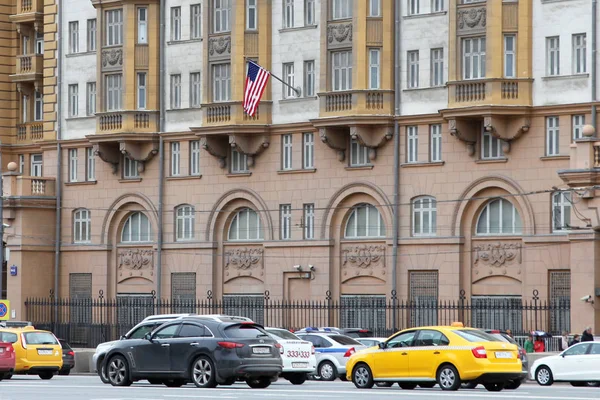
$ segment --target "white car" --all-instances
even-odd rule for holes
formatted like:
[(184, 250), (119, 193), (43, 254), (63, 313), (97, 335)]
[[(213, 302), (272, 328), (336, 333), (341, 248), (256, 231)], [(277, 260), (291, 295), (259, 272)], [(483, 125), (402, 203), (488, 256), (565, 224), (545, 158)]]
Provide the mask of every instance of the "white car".
[(368, 347), (378, 346), (380, 342), (381, 343), (387, 340), (389, 338), (373, 337), (367, 337), (363, 338), (356, 338), (354, 339)]
[(282, 359), (283, 369), (280, 376), (286, 379), (296, 386), (305, 382), (307, 378), (307, 374), (314, 374), (316, 371), (316, 361), (315, 348), (311, 342), (303, 340), (292, 333), (284, 329), (266, 327), (265, 329), (282, 347), (280, 350)]
[(583, 342), (572, 346), (557, 355), (544, 357), (533, 362), (530, 370), (532, 379), (535, 379), (540, 385), (547, 386), (551, 385), (555, 382), (569, 382), (574, 386), (584, 386), (589, 382), (600, 382), (600, 343), (588, 342)]

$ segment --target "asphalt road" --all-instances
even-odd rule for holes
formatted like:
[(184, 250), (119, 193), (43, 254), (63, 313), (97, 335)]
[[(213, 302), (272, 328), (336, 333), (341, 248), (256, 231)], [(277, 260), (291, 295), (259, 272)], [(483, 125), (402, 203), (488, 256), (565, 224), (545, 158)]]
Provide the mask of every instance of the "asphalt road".
[(280, 380), (266, 389), (251, 389), (243, 383), (214, 389), (198, 389), (191, 385), (180, 388), (168, 388), (164, 386), (151, 385), (143, 381), (126, 388), (118, 388), (102, 384), (96, 376), (55, 376), (51, 381), (43, 381), (36, 377), (16, 376), (9, 380), (0, 381), (0, 400), (157, 400), (232, 399), (248, 400), (255, 399), (266, 400), (271, 399), (298, 400), (309, 399), (354, 400), (417, 399), (422, 400), (455, 399), (480, 400), (484, 399), (505, 400), (587, 400), (600, 398), (600, 388), (577, 388), (562, 384), (556, 384), (551, 387), (541, 387), (534, 383), (523, 385), (515, 391), (505, 390), (499, 393), (487, 392), (483, 387), (472, 390), (461, 390), (457, 392), (442, 392), (439, 388), (427, 389), (403, 390), (396, 386), (392, 388), (374, 388), (370, 390), (357, 390), (352, 383), (339, 382), (308, 382), (299, 386), (290, 385), (286, 380)]

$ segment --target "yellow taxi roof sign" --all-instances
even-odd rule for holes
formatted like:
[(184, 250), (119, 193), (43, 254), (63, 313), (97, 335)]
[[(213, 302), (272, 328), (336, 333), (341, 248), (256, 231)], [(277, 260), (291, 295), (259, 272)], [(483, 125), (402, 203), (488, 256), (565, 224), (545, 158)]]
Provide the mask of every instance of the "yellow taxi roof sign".
[(450, 325), (453, 327), (464, 327), (464, 324), (461, 322), (460, 322), (456, 321), (458, 322), (454, 322)]

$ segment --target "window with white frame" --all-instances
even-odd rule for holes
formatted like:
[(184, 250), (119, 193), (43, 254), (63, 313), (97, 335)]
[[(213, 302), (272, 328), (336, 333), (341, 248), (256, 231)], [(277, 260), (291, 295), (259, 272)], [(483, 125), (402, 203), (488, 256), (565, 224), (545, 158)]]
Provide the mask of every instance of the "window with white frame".
[(232, 173), (244, 173), (248, 172), (247, 159), (247, 155), (240, 152), (234, 149), (231, 150), (230, 171)]
[(25, 35), (22, 35), (21, 38), (22, 51), (22, 55), (28, 55), (30, 51), (30, 43), (29, 36)]
[(547, 76), (555, 76), (560, 74), (560, 45), (559, 36), (553, 37), (546, 37), (546, 60)]
[(138, 72), (137, 75), (137, 108), (141, 110), (146, 109), (147, 105), (147, 75), (145, 72)]
[(133, 212), (127, 219), (122, 229), (121, 242), (123, 243), (127, 243), (148, 242), (152, 240), (152, 231), (151, 224), (147, 216), (141, 212)]
[(30, 157), (30, 164), (31, 162), (30, 168), (30, 172), (31, 176), (37, 177), (41, 177), (43, 173), (43, 155), (41, 154), (32, 154)]
[(436, 235), (437, 223), (437, 203), (435, 198), (431, 197), (421, 197), (414, 200), (413, 203), (412, 227), (414, 236), (432, 236)]
[(43, 96), (41, 92), (39, 90), (35, 90), (34, 93), (34, 121), (42, 121), (43, 119)]
[(304, 97), (315, 97), (315, 64), (313, 59), (309, 61), (304, 61)]
[(293, 98), (296, 94), (293, 88), (295, 87), (294, 82), (294, 63), (283, 63), (283, 80), (288, 85), (283, 85), (283, 98)]
[(418, 162), (418, 126), (406, 126), (407, 146), (407, 163), (414, 163)]
[(280, 240), (287, 240), (291, 239), (291, 204), (281, 204), (280, 207)]
[(196, 176), (200, 176), (200, 141), (196, 140), (194, 141), (190, 141), (190, 175)]
[(431, 0), (431, 12), (440, 12), (444, 11), (444, 0)]
[(183, 205), (176, 208), (176, 240), (178, 241), (193, 240), (194, 238), (195, 212), (194, 207), (190, 205)]
[(552, 116), (550, 117), (546, 117), (546, 156), (554, 156), (559, 155), (559, 117)]
[(79, 51), (79, 23), (76, 21), (71, 21), (73, 22), (69, 22), (69, 52), (72, 53), (78, 53)]
[(350, 146), (350, 167), (358, 167), (363, 166), (370, 165), (369, 154), (369, 148), (359, 143), (357, 139), (351, 139)]
[(113, 111), (121, 109), (122, 99), (122, 74), (111, 74), (106, 76), (106, 84), (105, 88), (106, 92), (106, 111)]
[(488, 131), (484, 131), (482, 135), (482, 139), (481, 156), (482, 159), (496, 159), (503, 158), (504, 156), (502, 145), (503, 141), (494, 136)]
[(575, 34), (572, 38), (572, 45), (573, 53), (572, 57), (573, 63), (573, 74), (585, 74), (587, 71), (587, 61), (586, 38), (586, 34)]
[(257, 0), (246, 0), (246, 30), (257, 30)]
[(35, 45), (35, 54), (39, 55), (43, 55), (44, 53), (44, 34), (40, 32), (36, 32)]
[(572, 134), (573, 140), (580, 139), (583, 137), (583, 127), (585, 124), (585, 115), (573, 115), (572, 120)]
[(124, 155), (123, 160), (123, 178), (126, 179), (134, 179), (139, 178), (138, 165), (138, 161), (132, 159)]
[(180, 174), (180, 167), (181, 155), (180, 148), (181, 150), (180, 142), (173, 142), (170, 144), (171, 150), (171, 176), (179, 176)]
[(176, 75), (171, 75), (170, 80), (171, 89), (170, 94), (171, 105), (171, 109), (177, 109), (181, 108), (181, 74), (174, 74)]
[(97, 47), (97, 20), (95, 19), (88, 19), (87, 22), (87, 51), (89, 52), (96, 51)]
[(303, 133), (303, 169), (314, 169), (314, 134), (310, 132), (306, 133)]
[(430, 126), (430, 162), (442, 162), (442, 145), (441, 124), (434, 124)]
[(24, 154), (20, 154), (18, 155), (19, 167), (19, 174), (23, 174), (24, 173), (25, 163), (25, 156)]
[(190, 75), (190, 106), (196, 108), (201, 107), (201, 76), (200, 72), (191, 72)]
[(92, 147), (88, 147), (87, 149), (86, 147), (86, 180), (89, 181), (94, 181), (96, 180), (95, 171), (95, 155)]
[(231, 2), (230, 0), (213, 0), (213, 33), (219, 33), (226, 32), (230, 31), (230, 24)]
[(369, 0), (369, 17), (380, 17), (381, 15), (381, 0)]
[(352, 51), (341, 51), (331, 53), (333, 71), (332, 75), (333, 79), (332, 85), (334, 91), (352, 90)]
[(333, 19), (345, 19), (352, 18), (353, 14), (353, 0), (332, 0), (332, 13)]
[(292, 134), (286, 134), (282, 136), (282, 170), (290, 170), (293, 168), (292, 163)]
[(303, 229), (304, 239), (314, 239), (314, 228), (315, 212), (315, 208), (314, 204), (303, 204)]
[(74, 212), (73, 217), (73, 239), (74, 243), (87, 243), (91, 242), (91, 212), (87, 209), (79, 209)]
[(478, 218), (476, 230), (478, 235), (520, 234), (522, 233), (522, 221), (518, 212), (514, 205), (510, 201), (500, 198), (489, 201), (482, 210)]
[(30, 109), (29, 96), (27, 95), (23, 95), (21, 99), (21, 113), (22, 123), (25, 123), (29, 121), (29, 111), (30, 113), (29, 107)]
[(572, 195), (570, 191), (559, 191), (552, 194), (552, 228), (553, 232), (569, 230), (570, 229), (571, 215), (571, 195)]
[(225, 102), (230, 100), (231, 96), (231, 85), (230, 68), (230, 64), (228, 63), (226, 64), (219, 64), (213, 65), (212, 69), (213, 77), (213, 102)]
[(370, 204), (360, 204), (353, 207), (346, 223), (345, 232), (344, 237), (348, 239), (365, 238), (385, 237), (385, 225), (382, 217), (378, 209), (374, 206)]
[(201, 4), (194, 4), (190, 6), (190, 33), (191, 39), (201, 39), (202, 35), (201, 25), (202, 26)]
[(485, 78), (486, 74), (486, 41), (485, 37), (479, 37), (475, 38), (471, 38), (463, 39), (462, 46), (463, 44), (463, 79), (478, 79)]
[(316, 24), (315, 17), (315, 0), (304, 0), (304, 22), (305, 26), (311, 26)]
[(419, 14), (420, 10), (420, 0), (407, 0), (408, 4), (408, 15), (415, 15)]
[(516, 35), (504, 35), (504, 78), (514, 78), (516, 73), (516, 65), (515, 67), (516, 59), (515, 55), (516, 43)]
[(419, 51), (407, 51), (407, 64), (408, 62), (407, 71), (407, 80), (409, 88), (419, 88)]
[(294, 26), (294, 0), (283, 0), (283, 28), (293, 28)]
[(233, 218), (229, 227), (228, 236), (228, 241), (262, 240), (264, 237), (260, 218), (257, 212), (249, 208), (240, 209)]
[(69, 161), (69, 182), (77, 182), (77, 178), (78, 174), (77, 175), (78, 165), (78, 149), (69, 149), (68, 153)]
[(106, 45), (108, 46), (123, 45), (123, 9), (116, 9), (114, 10), (108, 10), (105, 15), (106, 17)]
[(170, 21), (171, 25), (171, 41), (177, 41), (181, 40), (181, 7), (171, 7), (170, 13), (171, 17)]
[(380, 89), (380, 80), (381, 80), (380, 76), (381, 72), (380, 63), (381, 63), (380, 58), (380, 49), (369, 49), (369, 85), (370, 89)]
[(437, 48), (431, 50), (431, 71), (430, 75), (431, 79), (431, 86), (435, 87), (444, 85), (443, 57), (443, 48)]
[(96, 82), (88, 82), (86, 85), (87, 104), (86, 111), (87, 115), (90, 116), (94, 115), (96, 112)]
[(78, 114), (78, 84), (72, 84), (68, 86), (68, 92), (69, 96), (68, 100), (69, 110), (69, 117), (76, 117)]
[(148, 8), (144, 7), (139, 7), (137, 10), (137, 44), (148, 44)]

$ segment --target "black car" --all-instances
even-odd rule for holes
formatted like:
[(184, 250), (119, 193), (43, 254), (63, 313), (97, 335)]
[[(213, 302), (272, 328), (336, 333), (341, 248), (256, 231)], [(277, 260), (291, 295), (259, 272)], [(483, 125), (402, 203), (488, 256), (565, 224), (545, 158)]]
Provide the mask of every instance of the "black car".
[(190, 381), (200, 388), (212, 388), (218, 385), (231, 385), (238, 380), (244, 380), (251, 388), (266, 388), (282, 372), (281, 347), (261, 326), (255, 323), (223, 318), (217, 320), (199, 317), (186, 317), (165, 323), (141, 339), (131, 339), (116, 342), (107, 354), (103, 362), (110, 382), (113, 386), (128, 386), (139, 380), (161, 380), (167, 387), (180, 387)]
[(59, 375), (69, 375), (71, 370), (75, 365), (75, 354), (72, 348), (66, 340), (62, 339), (58, 339), (60, 344), (62, 348), (63, 366), (59, 371)]

